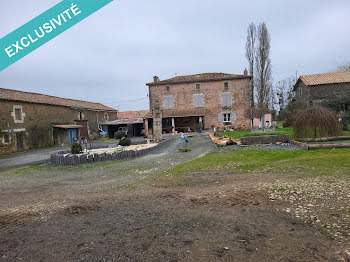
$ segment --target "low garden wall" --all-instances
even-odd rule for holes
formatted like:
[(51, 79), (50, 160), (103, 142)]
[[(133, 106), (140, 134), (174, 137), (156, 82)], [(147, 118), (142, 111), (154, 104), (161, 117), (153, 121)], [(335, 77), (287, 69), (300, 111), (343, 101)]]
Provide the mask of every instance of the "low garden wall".
[[(344, 144), (334, 144), (328, 143), (330, 144), (324, 143), (326, 142), (346, 140), (350, 140), (350, 136), (341, 136), (337, 137), (333, 137), (313, 138), (307, 138), (295, 140), (291, 140), (291, 144), (297, 145), (303, 148), (308, 150), (315, 149), (326, 149), (345, 148), (350, 148), (350, 143)], [(307, 144), (314, 142), (323, 142), (323, 144)]]
[(272, 135), (246, 136), (241, 138), (241, 144), (244, 145), (249, 145), (266, 144), (285, 143), (286, 143), (290, 140), (289, 139), (287, 134), (279, 134), (277, 135)]
[(143, 156), (150, 153), (155, 150), (165, 146), (169, 140), (160, 141), (156, 146), (149, 148), (138, 150), (128, 150), (111, 153), (94, 154), (90, 154), (84, 153), (75, 155), (70, 153), (70, 151), (63, 151), (50, 155), (50, 159), (51, 165), (56, 166), (73, 166), (91, 163), (110, 161), (117, 161), (129, 159)]

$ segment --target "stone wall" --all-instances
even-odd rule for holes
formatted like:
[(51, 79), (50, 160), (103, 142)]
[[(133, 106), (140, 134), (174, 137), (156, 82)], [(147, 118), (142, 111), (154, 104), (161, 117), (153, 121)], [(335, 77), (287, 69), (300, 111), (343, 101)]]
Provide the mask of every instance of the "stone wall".
[(73, 166), (99, 162), (112, 161), (119, 161), (143, 156), (153, 152), (155, 150), (166, 146), (172, 139), (162, 141), (153, 147), (139, 150), (130, 150), (117, 152), (113, 153), (93, 154), (80, 154), (76, 155), (70, 154), (66, 154), (70, 151), (64, 151), (53, 154), (50, 155), (50, 159), (51, 165), (56, 166)]
[(278, 134), (280, 135), (269, 135), (263, 136), (265, 135), (259, 136), (250, 136), (242, 137), (241, 140), (242, 145), (247, 145), (266, 144), (285, 143), (287, 143), (289, 140), (288, 135), (282, 134)]
[[(199, 90), (196, 89), (196, 83), (190, 83), (168, 85), (171, 87), (168, 92), (166, 88), (167, 85), (158, 85), (149, 87), (150, 103), (151, 108), (153, 108), (155, 103), (159, 102), (162, 108), (164, 108), (163, 96), (167, 96), (172, 95), (174, 99), (174, 109), (186, 110), (195, 108), (193, 94), (204, 94), (204, 107), (207, 111), (204, 117), (204, 122), (206, 130), (212, 126), (223, 126), (223, 123), (218, 121), (218, 113), (227, 113), (236, 112), (237, 116), (237, 120), (231, 124), (240, 127), (244, 126), (249, 127), (249, 120), (244, 117), (245, 110), (250, 107), (249, 89), (250, 81), (249, 79), (234, 79), (236, 80), (201, 82), (199, 82), (200, 86)], [(232, 108), (223, 109), (221, 99), (221, 94), (228, 92), (232, 93)], [(225, 81), (229, 84), (228, 89), (225, 89), (224, 85)]]
[(314, 105), (315, 103), (319, 103), (324, 100), (332, 99), (338, 97), (343, 97), (350, 96), (350, 83), (344, 84), (333, 84), (313, 86), (307, 86), (302, 82), (300, 82), (298, 86), (297, 86), (295, 90), (296, 96), (296, 100), (308, 105), (312, 104), (311, 103), (311, 101)]
[[(104, 116), (105, 112), (100, 112), (85, 110), (74, 109), (67, 107), (39, 104), (21, 102), (0, 100), (0, 131), (4, 131), (8, 130), (8, 124), (14, 133), (23, 132), (25, 139), (23, 142), (23, 149), (35, 148), (34, 142), (42, 147), (52, 146), (54, 144), (52, 124), (75, 124), (75, 120), (77, 120), (81, 111), (86, 119), (88, 120), (89, 129), (91, 136), (97, 136), (99, 132), (97, 122), (105, 122)], [(22, 106), (23, 122), (15, 121), (13, 116), (14, 106)], [(109, 120), (113, 120), (117, 119), (117, 113), (108, 112)]]

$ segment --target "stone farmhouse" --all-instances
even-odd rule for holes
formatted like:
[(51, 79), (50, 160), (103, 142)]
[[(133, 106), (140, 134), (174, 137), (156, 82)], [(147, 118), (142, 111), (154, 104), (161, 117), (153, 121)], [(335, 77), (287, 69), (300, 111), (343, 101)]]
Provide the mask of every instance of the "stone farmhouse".
[(246, 70), (243, 75), (220, 73), (207, 73), (192, 75), (179, 76), (161, 81), (156, 75), (153, 82), (147, 84), (149, 91), (149, 98), (150, 110), (122, 112), (119, 112), (118, 120), (106, 123), (109, 133), (112, 134), (120, 126), (128, 126), (128, 129), (131, 134), (138, 134), (141, 128), (146, 136), (153, 135), (158, 138), (163, 133), (196, 131), (200, 127), (207, 129), (214, 127), (232, 126), (234, 128), (249, 128), (249, 120), (245, 116), (245, 111), (250, 107), (249, 88), (251, 79)]
[(117, 110), (98, 103), (68, 99), (41, 94), (25, 92), (0, 88), (0, 154), (21, 150), (47, 147), (55, 145), (65, 145), (70, 144), (80, 136), (84, 136), (92, 138), (98, 136), (102, 124), (108, 121), (117, 119)]
[(326, 100), (338, 97), (350, 96), (350, 72), (338, 72), (334, 73), (328, 73), (322, 74), (306, 75), (300, 76), (296, 83), (294, 87), (295, 96), (295, 100), (308, 105), (317, 104), (325, 100)]

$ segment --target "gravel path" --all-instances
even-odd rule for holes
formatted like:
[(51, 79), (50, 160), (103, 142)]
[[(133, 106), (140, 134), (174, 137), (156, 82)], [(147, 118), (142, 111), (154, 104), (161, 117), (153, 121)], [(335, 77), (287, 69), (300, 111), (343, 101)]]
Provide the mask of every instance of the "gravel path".
[(40, 164), (48, 162), (50, 158), (50, 154), (53, 153), (64, 150), (68, 150), (68, 147), (61, 147), (57, 148), (53, 148), (43, 149), (26, 152), (16, 154), (8, 157), (2, 158), (0, 160), (0, 171), (2, 171), (20, 167), (31, 165)]
[[(150, 176), (169, 169), (178, 164), (187, 162), (200, 156), (208, 152), (213, 148), (207, 135), (204, 134), (197, 136), (196, 141), (189, 141), (193, 151), (182, 153), (177, 150), (185, 145), (181, 137), (171, 137), (167, 145), (158, 149), (151, 154), (143, 157), (125, 161), (115, 162), (106, 162), (102, 163), (71, 167), (52, 167), (47, 164), (31, 167), (0, 172), (0, 210), (3, 211), (17, 207), (26, 207), (54, 208), (58, 205), (64, 205), (72, 203), (75, 200), (84, 199), (100, 195), (114, 188), (118, 188), (129, 185)], [(16, 192), (17, 197), (13, 198), (13, 192)]]
[(284, 150), (288, 151), (299, 150), (304, 150), (304, 149), (295, 145), (289, 144), (291, 143), (287, 143), (283, 145), (281, 144), (274, 144), (260, 145), (256, 145), (244, 146), (236, 145), (223, 147), (219, 147), (218, 146), (217, 151), (225, 152), (226, 151), (235, 151), (250, 150), (269, 151)]

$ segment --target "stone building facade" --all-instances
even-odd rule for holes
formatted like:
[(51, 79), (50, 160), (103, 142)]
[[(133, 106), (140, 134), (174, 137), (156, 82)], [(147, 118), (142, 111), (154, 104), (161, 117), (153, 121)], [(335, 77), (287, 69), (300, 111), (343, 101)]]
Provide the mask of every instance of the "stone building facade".
[(98, 103), (68, 99), (45, 95), (0, 88), (0, 154), (10, 153), (15, 151), (36, 148), (40, 148), (71, 143), (73, 137), (86, 136), (92, 138), (99, 135), (99, 127), (105, 122), (117, 119), (117, 110)]
[(299, 78), (295, 86), (294, 85), (295, 99), (297, 101), (303, 103), (307, 105), (311, 105), (320, 103), (325, 100), (333, 99), (339, 97), (350, 97), (350, 72), (335, 72), (337, 73), (332, 73), (309, 75), (304, 75)]
[[(154, 110), (157, 106), (161, 108), (163, 121), (162, 126), (163, 132), (170, 132), (175, 130), (180, 132), (185, 131), (194, 131), (200, 125), (207, 130), (213, 127), (231, 126), (234, 128), (249, 128), (249, 121), (245, 116), (245, 112), (250, 106), (249, 88), (251, 79), (246, 70), (244, 75), (239, 75), (220, 73), (207, 73), (194, 75), (180, 76), (161, 81), (158, 77), (154, 77), (154, 81), (147, 84), (149, 88), (150, 111)], [(149, 118), (153, 117), (151, 111)]]

